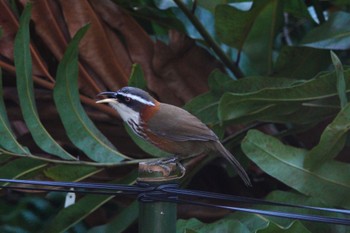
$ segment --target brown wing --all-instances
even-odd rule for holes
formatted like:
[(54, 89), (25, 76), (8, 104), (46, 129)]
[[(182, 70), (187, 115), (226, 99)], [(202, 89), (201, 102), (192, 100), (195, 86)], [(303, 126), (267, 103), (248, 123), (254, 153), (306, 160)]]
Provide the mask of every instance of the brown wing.
[(148, 122), (148, 127), (151, 132), (160, 137), (166, 138), (170, 140), (179, 141), (195, 140), (202, 141), (217, 141), (218, 137), (203, 123), (197, 118), (188, 112), (182, 109), (168, 104), (160, 103), (160, 109)]

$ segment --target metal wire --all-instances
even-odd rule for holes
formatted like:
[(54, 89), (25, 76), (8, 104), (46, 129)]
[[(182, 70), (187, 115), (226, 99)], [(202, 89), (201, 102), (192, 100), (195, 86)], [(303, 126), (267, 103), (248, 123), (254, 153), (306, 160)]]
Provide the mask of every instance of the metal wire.
[[(88, 194), (111, 195), (120, 195), (137, 196), (138, 200), (142, 202), (155, 202), (157, 201), (172, 202), (180, 204), (187, 204), (201, 206), (212, 208), (218, 208), (233, 211), (239, 211), (249, 213), (285, 218), (333, 224), (350, 225), (350, 219), (316, 215), (301, 214), (278, 211), (263, 210), (259, 209), (238, 207), (234, 205), (238, 203), (241, 205), (243, 203), (248, 204), (287, 207), (297, 209), (304, 209), (320, 211), (326, 213), (335, 213), (349, 215), (349, 210), (311, 206), (299, 205), (269, 201), (252, 198), (193, 190), (180, 189), (176, 184), (166, 184), (155, 186), (145, 182), (134, 185), (109, 184), (95, 183), (68, 182), (46, 181), (22, 180), (0, 179), (4, 184), (1, 188), (21, 190), (38, 190), (43, 191), (70, 192)], [(207, 203), (208, 199), (210, 201), (216, 201), (218, 200), (232, 203), (232, 205), (220, 205)], [(21, 186), (7, 185), (11, 184), (32, 185), (30, 186)], [(194, 201), (199, 197), (203, 201)]]

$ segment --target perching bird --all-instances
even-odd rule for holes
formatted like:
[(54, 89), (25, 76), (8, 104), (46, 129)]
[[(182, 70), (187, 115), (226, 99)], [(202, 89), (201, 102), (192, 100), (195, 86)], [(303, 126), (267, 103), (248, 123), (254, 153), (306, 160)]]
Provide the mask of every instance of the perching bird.
[(121, 117), (137, 135), (161, 149), (174, 155), (184, 158), (209, 152), (210, 150), (218, 152), (233, 165), (235, 169), (246, 185), (251, 186), (250, 180), (247, 174), (241, 165), (234, 157), (220, 142), (216, 134), (197, 118), (185, 110), (175, 106), (159, 102), (152, 97), (146, 92), (138, 88), (132, 87), (125, 87), (115, 92), (101, 92), (98, 96), (104, 95), (108, 98), (97, 101), (96, 103), (107, 103), (118, 112)]

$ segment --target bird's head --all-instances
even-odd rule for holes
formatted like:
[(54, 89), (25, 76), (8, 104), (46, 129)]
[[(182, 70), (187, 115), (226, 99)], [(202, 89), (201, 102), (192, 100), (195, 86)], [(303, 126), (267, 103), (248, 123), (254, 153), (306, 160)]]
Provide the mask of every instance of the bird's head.
[(118, 112), (121, 117), (125, 122), (129, 123), (130, 119), (136, 123), (140, 123), (140, 113), (148, 109), (152, 109), (156, 110), (158, 102), (146, 92), (138, 88), (132, 87), (124, 87), (119, 90), (115, 92), (102, 92), (97, 95), (100, 96), (106, 96), (107, 98), (100, 100), (96, 101), (96, 103), (107, 103)]

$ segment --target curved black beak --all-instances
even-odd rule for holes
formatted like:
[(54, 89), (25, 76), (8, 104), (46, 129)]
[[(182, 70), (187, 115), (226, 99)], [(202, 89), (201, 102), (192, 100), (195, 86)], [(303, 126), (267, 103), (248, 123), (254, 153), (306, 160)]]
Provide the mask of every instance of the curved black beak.
[(97, 95), (98, 96), (104, 96), (108, 97), (106, 99), (98, 100), (97, 99), (96, 103), (109, 103), (115, 101), (115, 98), (117, 94), (116, 92), (102, 92)]
[(117, 93), (116, 92), (112, 92), (106, 91), (107, 92), (102, 92), (97, 95), (98, 96), (103, 96), (103, 95), (108, 97), (109, 98), (115, 98), (115, 97)]

